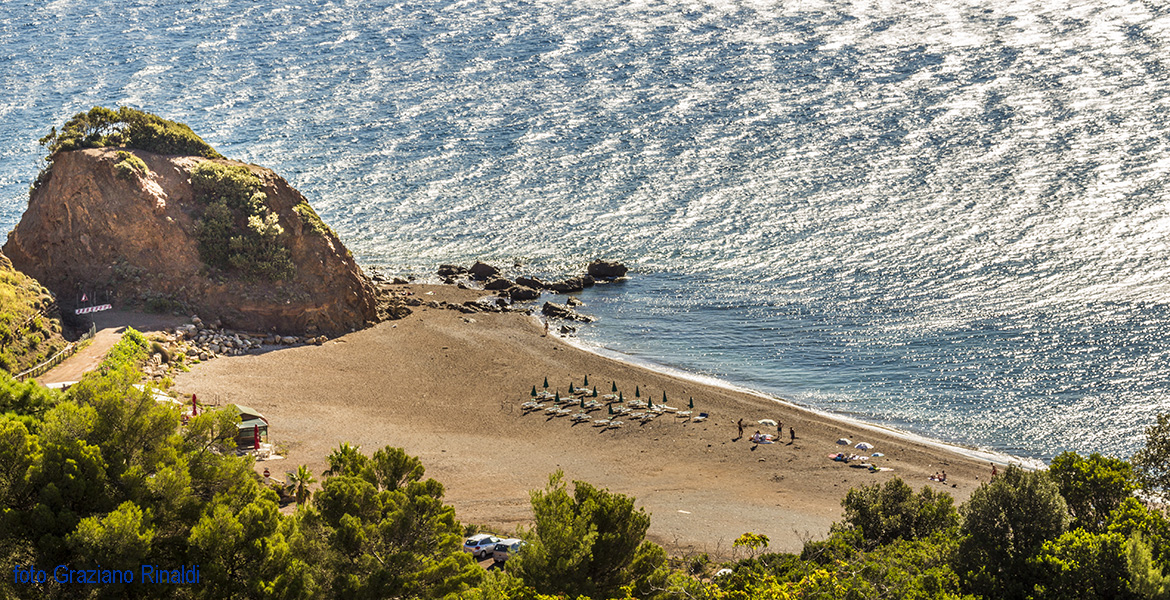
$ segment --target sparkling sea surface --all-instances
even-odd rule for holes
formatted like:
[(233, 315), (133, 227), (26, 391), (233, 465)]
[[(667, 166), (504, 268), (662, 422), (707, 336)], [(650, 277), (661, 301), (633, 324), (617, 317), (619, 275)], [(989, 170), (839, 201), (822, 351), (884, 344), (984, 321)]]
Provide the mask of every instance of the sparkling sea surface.
[(802, 404), (960, 443), (1042, 460), (1064, 450), (1131, 455), (1158, 411), (1170, 411), (1170, 197), (1170, 9), (1158, 2), (1107, 0), (652, 2), (605, 0), (543, 2), (83, 1), (0, 3), (0, 222), (7, 231), (18, 222), (43, 153), (36, 140), (73, 114), (95, 105), (130, 105), (187, 123), (228, 157), (271, 167), (307, 195), (362, 263), (397, 272), (432, 273), (437, 263), (495, 262), (516, 273), (562, 276), (601, 256), (632, 266), (632, 278), (580, 294), (599, 321), (579, 334), (591, 344), (778, 395)]

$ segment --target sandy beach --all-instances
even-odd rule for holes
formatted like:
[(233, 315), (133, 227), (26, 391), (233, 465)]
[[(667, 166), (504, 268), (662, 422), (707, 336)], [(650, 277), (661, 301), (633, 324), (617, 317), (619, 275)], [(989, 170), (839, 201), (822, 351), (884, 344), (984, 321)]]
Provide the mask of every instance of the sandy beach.
[[(769, 535), (772, 550), (799, 551), (804, 540), (822, 538), (841, 513), (840, 500), (849, 488), (901, 477), (915, 487), (938, 486), (962, 502), (989, 474), (988, 463), (935, 445), (914, 441), (739, 391), (672, 376), (579, 349), (552, 334), (546, 337), (536, 319), (519, 313), (466, 313), (417, 306), (411, 316), (337, 338), (323, 345), (274, 349), (260, 354), (214, 359), (175, 377), (176, 389), (208, 403), (240, 403), (261, 411), (270, 421), (270, 441), (287, 448), (287, 459), (257, 464), (280, 475), (305, 463), (318, 477), (327, 466), (324, 458), (343, 440), (358, 445), (368, 453), (389, 444), (421, 457), (429, 475), (442, 483), (459, 519), (509, 532), (530, 521), (529, 491), (544, 487), (551, 472), (562, 468), (568, 477), (632, 496), (653, 515), (649, 537), (679, 555), (702, 551), (724, 556), (737, 536), (748, 531)], [(551, 389), (565, 394), (570, 382), (580, 386), (585, 376), (605, 395), (614, 381), (629, 401), (637, 387), (658, 402), (665, 391), (669, 405), (685, 410), (691, 396), (697, 412), (709, 413), (708, 421), (697, 423), (667, 414), (645, 424), (627, 420), (622, 430), (606, 430), (541, 412), (526, 415), (520, 406), (547, 376)], [(891, 471), (874, 473), (829, 460), (828, 455), (845, 449), (835, 443), (841, 437), (872, 443), (885, 456), (875, 462)], [(447, 286), (411, 285), (400, 287), (426, 300), (461, 302), (481, 297), (484, 292)], [(755, 445), (747, 439), (762, 418), (782, 421), (786, 433), (779, 444)], [(927, 481), (929, 476), (945, 469), (947, 485)], [(737, 439), (737, 420), (748, 423), (744, 439)], [(790, 443), (787, 428), (794, 427), (797, 439)]]

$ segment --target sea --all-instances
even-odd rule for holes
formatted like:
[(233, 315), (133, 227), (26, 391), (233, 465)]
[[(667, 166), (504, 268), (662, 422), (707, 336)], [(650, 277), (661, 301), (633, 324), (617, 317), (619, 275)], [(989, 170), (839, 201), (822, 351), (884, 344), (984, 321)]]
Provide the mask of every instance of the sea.
[(1128, 457), (1144, 444), (1144, 429), (1170, 407), (1170, 14), (1166, 3), (1142, 0), (680, 0), (434, 1), (202, 0), (7, 0), (0, 5), (0, 221), (6, 231), (18, 222), (45, 152), (37, 142), (51, 127), (92, 106), (132, 106), (187, 123), (226, 156), (275, 169), (305, 194), (363, 264), (397, 274), (432, 275), (438, 264), (488, 261), (513, 274), (557, 278), (578, 273), (595, 257), (621, 261), (631, 268), (630, 278), (579, 294), (598, 321), (576, 333), (581, 343), (629, 358), (716, 378), (813, 408), (945, 441), (1042, 462), (1065, 450)]

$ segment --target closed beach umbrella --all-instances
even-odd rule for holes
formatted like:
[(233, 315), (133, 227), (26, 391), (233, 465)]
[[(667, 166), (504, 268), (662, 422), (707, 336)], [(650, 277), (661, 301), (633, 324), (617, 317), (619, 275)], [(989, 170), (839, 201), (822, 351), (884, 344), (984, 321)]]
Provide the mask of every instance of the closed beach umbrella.
[(588, 376), (586, 375), (584, 379), (583, 386), (588, 387), (589, 385), (588, 380)]
[(611, 392), (613, 393), (617, 393), (618, 391), (616, 384), (616, 381), (615, 381), (613, 382), (612, 383), (612, 388)]
[(561, 401), (560, 400), (559, 394), (559, 390), (558, 389), (555, 393), (555, 398), (553, 399), (557, 402)]
[(579, 405), (582, 408), (586, 407), (585, 406), (585, 400), (583, 395), (580, 400)]
[(260, 436), (258, 424), (254, 425), (254, 448), (259, 451), (260, 445)]
[(535, 397), (537, 393), (536, 391), (535, 384), (532, 388), (531, 393), (531, 397)]
[(666, 404), (667, 402), (667, 396), (664, 390), (662, 404)]
[(636, 385), (635, 396), (636, 398), (640, 398), (640, 388), (637, 386)]
[(618, 403), (619, 402), (624, 402), (624, 395), (623, 393), (619, 393)]
[(691, 409), (695, 408), (694, 407), (693, 397), (691, 397), (689, 401), (689, 408)]
[(543, 385), (543, 386), (546, 390), (549, 386), (549, 384), (547, 378), (548, 377), (545, 377)]
[(842, 438), (835, 442), (839, 445), (845, 445), (847, 446), (852, 444), (851, 440), (850, 440), (846, 438)]
[(570, 394), (574, 393), (575, 389), (575, 387), (573, 383), (571, 381), (568, 390)]
[(870, 444), (865, 442), (858, 442), (860, 443), (856, 444), (855, 448), (862, 450), (869, 450), (873, 448), (874, 447)]
[(614, 413), (612, 406), (612, 404), (608, 405), (608, 413), (609, 415), (613, 415)]
[(192, 394), (192, 416), (197, 416), (196, 394)]
[(592, 392), (592, 397), (595, 398), (599, 397), (598, 396), (598, 392), (595, 385)]

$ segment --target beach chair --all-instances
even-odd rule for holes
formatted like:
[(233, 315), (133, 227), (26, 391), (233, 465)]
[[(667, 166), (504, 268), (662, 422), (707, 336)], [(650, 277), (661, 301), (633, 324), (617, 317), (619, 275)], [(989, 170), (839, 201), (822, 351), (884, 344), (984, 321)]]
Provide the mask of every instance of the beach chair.
[(601, 427), (605, 426), (606, 427), (610, 425), (611, 421), (608, 419), (599, 419), (593, 421), (593, 427)]
[(625, 422), (619, 421), (611, 421), (609, 424), (608, 428), (614, 429), (621, 428), (623, 427), (624, 423)]
[(678, 411), (676, 414), (677, 417), (686, 418), (692, 417), (692, 411), (687, 410), (689, 411)]
[(581, 421), (588, 421), (592, 419), (588, 414), (584, 413), (578, 413), (571, 416), (572, 420), (580, 422)]
[(694, 417), (693, 421), (696, 422), (701, 422), (705, 421), (708, 417), (708, 413), (700, 413), (698, 417)]

